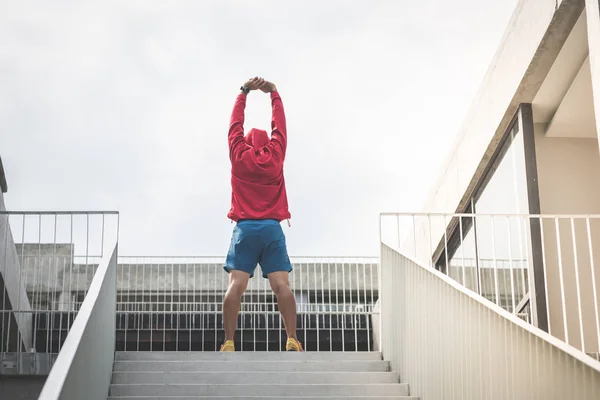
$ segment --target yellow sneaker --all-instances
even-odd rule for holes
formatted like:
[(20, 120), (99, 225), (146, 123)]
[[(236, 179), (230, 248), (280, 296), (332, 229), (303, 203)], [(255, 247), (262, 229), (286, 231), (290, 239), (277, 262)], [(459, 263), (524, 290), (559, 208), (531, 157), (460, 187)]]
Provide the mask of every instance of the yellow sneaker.
[(232, 340), (226, 340), (222, 346), (221, 347), (220, 351), (223, 352), (234, 352), (235, 350), (234, 341)]
[(288, 338), (287, 340), (286, 347), (286, 351), (303, 352), (302, 345), (299, 341), (293, 338)]

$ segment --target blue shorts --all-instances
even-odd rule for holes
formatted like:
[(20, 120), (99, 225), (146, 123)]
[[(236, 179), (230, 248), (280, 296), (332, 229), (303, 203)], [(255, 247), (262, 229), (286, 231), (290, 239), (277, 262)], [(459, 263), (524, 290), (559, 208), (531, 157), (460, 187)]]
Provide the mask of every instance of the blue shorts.
[(292, 272), (292, 266), (288, 255), (285, 235), (279, 222), (275, 220), (242, 220), (237, 223), (233, 231), (231, 242), (224, 268), (227, 272), (234, 270), (242, 271), (249, 274), (253, 278), (257, 264), (260, 264), (264, 279), (271, 273), (281, 271)]

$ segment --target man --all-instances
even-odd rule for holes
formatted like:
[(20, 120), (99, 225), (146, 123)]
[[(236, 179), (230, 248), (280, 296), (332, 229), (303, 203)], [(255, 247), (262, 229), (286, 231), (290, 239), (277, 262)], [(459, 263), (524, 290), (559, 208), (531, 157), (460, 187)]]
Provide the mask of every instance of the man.
[[(221, 348), (223, 352), (235, 351), (234, 335), (242, 297), (258, 263), (260, 263), (264, 278), (268, 278), (271, 287), (276, 296), (287, 334), (286, 351), (302, 351), (302, 347), (296, 336), (296, 302), (289, 284), (289, 273), (293, 270), (288, 256), (285, 237), (280, 222), (290, 218), (287, 200), (283, 168), (287, 144), (286, 121), (282, 101), (275, 85), (256, 76), (248, 81), (241, 88), (241, 92), (237, 97), (231, 118), (228, 136), (230, 158), (232, 165), (232, 202), (228, 217), (236, 222), (224, 268), (229, 274), (229, 286), (224, 299), (223, 314), (225, 341)], [(271, 139), (266, 131), (252, 128), (244, 137), (244, 113), (247, 96), (250, 92), (257, 90), (270, 94), (272, 106)]]

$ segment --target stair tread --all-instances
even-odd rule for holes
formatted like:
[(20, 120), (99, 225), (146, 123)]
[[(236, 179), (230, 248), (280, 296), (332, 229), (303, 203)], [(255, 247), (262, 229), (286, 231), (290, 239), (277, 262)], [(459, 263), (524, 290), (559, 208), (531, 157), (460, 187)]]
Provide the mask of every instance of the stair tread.
[(274, 365), (312, 364), (324, 365), (347, 364), (376, 364), (385, 364), (387, 361), (379, 360), (313, 360), (299, 359), (297, 360), (127, 360), (117, 361), (113, 364), (125, 365), (123, 364), (140, 365), (160, 365), (164, 364), (170, 366), (177, 364), (182, 364), (187, 365), (191, 364), (200, 365), (208, 365), (231, 364), (252, 365), (258, 362), (265, 364)]
[(418, 399), (409, 395), (409, 385), (398, 382), (397, 375), (390, 371), (390, 363), (383, 360), (379, 352), (278, 352), (251, 351), (228, 353), (213, 351), (201, 352), (145, 351), (141, 352), (116, 352), (109, 399), (153, 399), (157, 400), (228, 399), (234, 400), (267, 399), (326, 399), (330, 400), (353, 399)]
[(179, 383), (175, 384), (165, 383), (146, 383), (138, 384), (140, 383), (111, 384), (112, 387), (138, 386), (142, 387), (151, 386), (159, 387), (170, 386), (180, 386), (184, 387), (193, 386), (203, 387), (214, 386), (220, 386), (224, 387), (235, 386), (259, 386), (270, 387), (275, 386), (279, 387), (300, 386), (317, 386), (332, 387), (345, 386), (343, 387), (352, 386), (360, 387), (367, 386), (373, 387), (376, 386), (383, 386), (387, 387), (398, 386), (408, 386), (404, 383), (351, 383), (347, 384), (325, 383), (310, 384), (298, 383), (287, 383), (283, 384), (273, 383), (242, 383), (229, 382), (220, 384), (206, 383)]
[[(235, 380), (239, 383), (282, 383), (294, 382), (307, 384), (314, 383), (398, 383), (397, 374), (390, 372), (371, 372), (305, 371), (299, 372), (283, 371), (262, 372), (254, 371), (240, 372), (235, 372)], [(212, 383), (217, 384), (230, 382), (232, 378), (228, 371), (208, 371), (204, 372), (188, 371), (144, 371), (140, 372), (134, 371), (127, 372), (114, 372), (112, 378), (112, 384), (172, 383)]]
[(262, 361), (281, 360), (295, 360), (299, 359), (312, 360), (336, 360), (361, 361), (365, 360), (372, 361), (378, 361), (382, 360), (380, 352), (304, 352), (300, 353), (292, 352), (236, 352), (232, 353), (210, 352), (176, 352), (168, 351), (166, 352), (117, 352), (115, 356), (115, 361), (168, 361), (173, 360), (177, 361), (196, 360), (200, 361), (219, 360), (258, 360)]
[(141, 400), (145, 399), (154, 400), (196, 400), (200, 399), (205, 400), (240, 400), (265, 399), (305, 400), (307, 399), (318, 400), (344, 400), (348, 399), (361, 400), (385, 400), (419, 400), (419, 397), (403, 396), (330, 396), (264, 396), (247, 396), (241, 397), (237, 396), (231, 397), (233, 396), (110, 396), (107, 400), (114, 400), (118, 399), (125, 400)]
[(385, 361), (331, 361), (299, 360), (277, 361), (261, 361), (237, 360), (234, 362), (223, 360), (214, 360), (210, 361), (115, 361), (113, 372), (136, 371), (134, 372), (153, 371), (157, 372), (166, 371), (178, 372), (189, 371), (193, 371), (197, 372), (210, 371), (247, 372), (257, 371), (258, 372), (325, 371), (354, 372), (387, 372), (390, 368), (389, 362)]
[(346, 384), (276, 384), (271, 383), (261, 384), (239, 384), (235, 383), (217, 384), (208, 383), (204, 384), (192, 383), (188, 384), (112, 384), (109, 393), (113, 396), (176, 396), (192, 396), (196, 395), (233, 397), (242, 395), (249, 396), (296, 396), (300, 395), (311, 396), (366, 396), (370, 395), (391, 396), (407, 396), (409, 392), (408, 385), (400, 383)]
[(264, 396), (260, 395), (260, 396), (206, 396), (110, 396), (107, 400), (115, 400), (119, 399), (124, 400), (141, 400), (145, 399), (152, 400), (232, 400), (274, 399), (297, 400), (305, 400), (309, 399), (314, 400), (346, 400), (346, 399), (361, 400), (419, 400), (419, 397), (403, 396), (320, 396)]

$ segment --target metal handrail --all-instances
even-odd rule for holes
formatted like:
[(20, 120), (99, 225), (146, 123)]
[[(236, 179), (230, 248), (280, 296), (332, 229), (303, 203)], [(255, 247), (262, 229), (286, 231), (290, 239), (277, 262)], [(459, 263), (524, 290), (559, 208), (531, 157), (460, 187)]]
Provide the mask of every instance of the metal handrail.
[(77, 399), (104, 400), (108, 397), (112, 373), (115, 345), (115, 335), (116, 267), (117, 244), (115, 243), (113, 252), (102, 261), (89, 289), (88, 295), (83, 303), (61, 350), (52, 368), (38, 399), (43, 400), (73, 400)]
[[(0, 374), (46, 374), (54, 358), (60, 351), (81, 305), (90, 289), (94, 276), (104, 255), (111, 250), (110, 244), (118, 242), (119, 228), (119, 213), (115, 211), (30, 211), (0, 211), (2, 222), (0, 253), (0, 273), (5, 279), (4, 290), (0, 289), (0, 301), (10, 306), (0, 312), (4, 317), (0, 319)], [(13, 364), (5, 360), (17, 360)]]
[[(225, 256), (221, 255), (199, 255), (181, 256), (183, 255), (167, 256), (154, 255), (148, 256), (122, 255), (120, 254), (119, 259), (132, 259), (136, 258), (153, 259), (161, 258), (178, 259), (190, 259), (197, 258), (201, 259), (206, 258), (225, 259)], [(379, 256), (350, 256), (346, 255), (342, 256), (330, 256), (332, 255), (324, 256), (318, 256), (312, 255), (308, 256), (296, 255), (291, 255), (288, 257), (292, 258), (303, 259), (303, 258), (310, 259), (360, 259), (375, 260), (379, 258)]]
[[(139, 337), (142, 329), (150, 331), (148, 340), (159, 340), (158, 350), (165, 348), (164, 335), (153, 333), (155, 329), (175, 331), (174, 337), (186, 336), (189, 331), (196, 331), (203, 339), (208, 328), (198, 321), (191, 319), (183, 327), (169, 318), (168, 327), (158, 327), (158, 315), (162, 319), (168, 315), (210, 316), (211, 326), (209, 335), (216, 341), (213, 330), (221, 330), (221, 302), (228, 285), (228, 275), (223, 269), (224, 256), (211, 259), (178, 257), (129, 257), (121, 256), (117, 269), (117, 275), (119, 292), (118, 313), (123, 318), (119, 320), (118, 327), (126, 338)], [(323, 345), (330, 352), (334, 347), (333, 325), (339, 324), (342, 343), (342, 351), (349, 345), (355, 352), (358, 348), (358, 337), (363, 333), (366, 337), (365, 348), (370, 351), (374, 347), (371, 316), (377, 313), (371, 309), (378, 296), (378, 257), (322, 257), (300, 258), (290, 257), (295, 271), (290, 276), (290, 285), (297, 301), (298, 330), (300, 338), (309, 338), (312, 329), (331, 331)], [(283, 325), (279, 318), (277, 302), (266, 279), (261, 278), (259, 269), (251, 280), (243, 300), (238, 329), (240, 336), (256, 337), (258, 327), (265, 330), (266, 342), (283, 346), (280, 335), (273, 336), (273, 330), (280, 330)], [(123, 350), (136, 351), (140, 347), (138, 341), (123, 342)], [(218, 343), (201, 342), (199, 350), (216, 347)], [(142, 324), (134, 319), (149, 314), (150, 318)], [(318, 340), (315, 347), (307, 350), (323, 351)], [(168, 344), (178, 349), (179, 342)], [(239, 350), (247, 350), (243, 342)], [(259, 319), (244, 318), (253, 315)], [(255, 342), (249, 349), (256, 349)], [(178, 335), (184, 329), (185, 335)], [(193, 305), (192, 311), (186, 307)], [(351, 320), (353, 316), (362, 318)]]
[(492, 398), (499, 394), (503, 398), (563, 398), (596, 399), (600, 393), (600, 363), (572, 346), (537, 328), (465, 287), (437, 270), (382, 244), (382, 264), (384, 288), (382, 292), (383, 348), (384, 358), (392, 363), (392, 369), (411, 385), (411, 391), (427, 399), (449, 398)]
[(12, 210), (8, 211), (0, 211), (0, 214), (11, 215), (73, 215), (119, 215), (119, 211), (19, 211)]
[[(515, 313), (519, 312), (517, 305), (530, 293), (531, 322), (560, 339), (588, 353), (597, 353), (600, 349), (600, 314), (599, 291), (596, 273), (600, 253), (599, 214), (580, 214), (440, 213), (422, 213), (390, 212), (379, 214), (380, 242), (389, 244), (401, 252), (443, 271), (459, 282), (483, 296), (488, 296), (498, 305), (502, 304)], [(465, 247), (475, 252), (477, 262), (473, 265), (466, 263), (474, 254), (465, 254)], [(481, 259), (492, 256), (491, 268), (483, 268)], [(551, 308), (549, 298), (561, 299)], [(499, 262), (509, 257), (508, 268)], [(526, 269), (522, 264), (522, 257), (527, 258)], [(570, 321), (569, 315), (577, 315), (577, 320)]]
[(417, 213), (403, 212), (381, 212), (379, 217), (386, 216), (393, 216), (412, 217), (412, 216), (431, 217), (507, 217), (542, 218), (547, 218), (551, 219), (558, 218), (585, 218), (600, 219), (600, 214), (530, 214), (508, 213), (434, 213), (436, 212), (431, 213), (421, 212)]
[(579, 361), (599, 372), (600, 372), (600, 362), (591, 358), (578, 349), (551, 335), (525, 322), (521, 319), (497, 305), (493, 302), (480, 296), (439, 271), (421, 264), (419, 261), (409, 256), (400, 255), (425, 272), (443, 281), (454, 289), (492, 311), (515, 324), (556, 347), (575, 358)]

